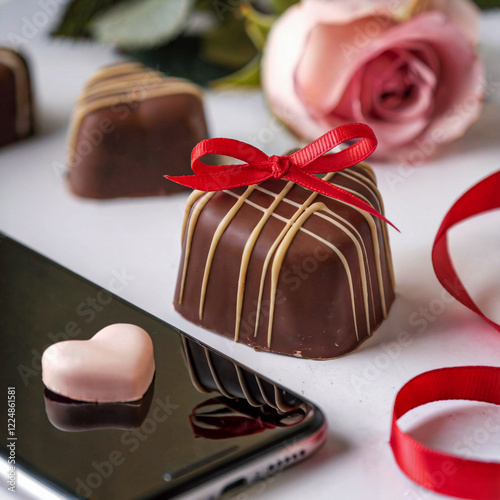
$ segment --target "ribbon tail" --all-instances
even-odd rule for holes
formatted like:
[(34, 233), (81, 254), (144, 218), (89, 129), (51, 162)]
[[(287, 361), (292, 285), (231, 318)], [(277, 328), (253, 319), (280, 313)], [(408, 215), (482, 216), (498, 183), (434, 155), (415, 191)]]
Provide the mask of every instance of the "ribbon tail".
[(180, 176), (163, 176), (170, 180), (193, 189), (205, 191), (218, 191), (256, 184), (264, 181), (272, 177), (272, 174), (254, 167), (245, 165), (210, 174), (204, 174)]
[(399, 232), (400, 232), (398, 228), (384, 216), (367, 203), (351, 193), (337, 186), (315, 176), (304, 172), (297, 168), (292, 170), (290, 170), (285, 177), (286, 178), (306, 188), (350, 205), (366, 212), (376, 217), (390, 225)]

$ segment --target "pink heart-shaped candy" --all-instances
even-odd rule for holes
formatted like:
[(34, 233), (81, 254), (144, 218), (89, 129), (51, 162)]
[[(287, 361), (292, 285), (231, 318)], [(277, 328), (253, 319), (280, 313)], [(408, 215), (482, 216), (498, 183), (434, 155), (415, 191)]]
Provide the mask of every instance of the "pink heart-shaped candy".
[(102, 329), (87, 341), (72, 340), (59, 342), (47, 348), (42, 357), (42, 378), (45, 386), (53, 392), (75, 400), (97, 402), (122, 402), (138, 400), (143, 397), (152, 381), (155, 369), (152, 340), (146, 331), (139, 327), (131, 324), (112, 324)]

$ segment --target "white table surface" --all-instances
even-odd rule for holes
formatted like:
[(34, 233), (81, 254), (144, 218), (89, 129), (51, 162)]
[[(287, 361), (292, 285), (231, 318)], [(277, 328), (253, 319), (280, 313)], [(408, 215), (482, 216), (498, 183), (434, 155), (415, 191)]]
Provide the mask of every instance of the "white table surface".
[[(116, 273), (124, 272), (131, 277), (119, 295), (321, 405), (329, 422), (329, 435), (326, 444), (313, 458), (248, 492), (243, 498), (307, 498), (314, 486), (314, 497), (365, 500), (445, 498), (422, 489), (406, 478), (396, 466), (388, 443), (392, 406), (397, 390), (414, 375), (439, 367), (478, 364), (500, 366), (500, 335), (456, 302), (443, 301), (443, 291), (432, 270), (430, 254), (435, 233), (452, 202), (471, 185), (500, 168), (500, 12), (485, 15), (481, 22), (482, 51), (487, 64), (488, 100), (480, 119), (461, 140), (447, 147), (439, 157), (413, 169), (397, 164), (373, 164), (384, 196), (387, 216), (403, 231), (399, 234), (390, 230), (398, 295), (387, 320), (370, 340), (354, 353), (333, 361), (312, 361), (258, 352), (188, 323), (174, 311), (172, 304), (177, 268), (180, 256), (180, 233), (186, 194), (157, 198), (125, 199), (100, 202), (75, 198), (65, 189), (61, 174), (65, 156), (66, 134), (72, 106), (85, 81), (100, 66), (120, 58), (109, 48), (92, 44), (48, 39), (45, 34), (55, 19), (51, 17), (33, 38), (26, 38), (21, 47), (30, 60), (33, 71), (40, 131), (36, 137), (0, 150), (0, 230), (106, 288)], [(429, 444), (483, 458), (500, 459), (500, 432), (490, 433), (484, 439), (484, 416), (500, 421), (499, 408), (462, 402), (448, 405), (434, 404), (414, 412), (413, 432)], [(500, 254), (500, 213), (491, 213), (453, 230), (451, 241), (456, 264), (474, 296), (499, 322), (500, 318)], [(211, 135), (232, 137), (252, 143), (269, 154), (281, 154), (295, 143), (270, 115), (260, 92), (232, 92), (210, 93), (205, 100)], [(40, 3), (0, 0), (0, 44), (6, 44), (9, 32), (22, 36), (26, 21), (33, 21), (41, 10)], [(403, 345), (398, 339), (401, 332), (409, 332), (409, 342)], [(14, 498), (0, 488), (0, 498)]]

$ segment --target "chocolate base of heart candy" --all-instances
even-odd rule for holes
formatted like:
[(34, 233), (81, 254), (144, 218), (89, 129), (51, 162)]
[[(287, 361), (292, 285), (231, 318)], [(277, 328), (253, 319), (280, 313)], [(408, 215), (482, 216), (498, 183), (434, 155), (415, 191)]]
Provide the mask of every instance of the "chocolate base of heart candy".
[(100, 403), (76, 401), (54, 393), (47, 389), (44, 394), (46, 414), (52, 425), (58, 429), (67, 432), (79, 432), (102, 429), (116, 429), (127, 430), (140, 428), (146, 417), (150, 408), (154, 391), (154, 380), (143, 397), (137, 401), (113, 403)]
[(50, 345), (44, 352), (42, 358), (42, 379), (47, 389), (57, 394), (76, 401), (93, 402), (124, 402), (141, 400), (152, 383), (155, 367), (152, 341), (147, 332), (137, 326), (129, 324), (113, 324), (102, 329), (87, 341), (69, 340)]
[[(184, 223), (183, 246), (174, 303), (176, 310), (193, 323), (260, 350), (314, 359), (334, 358), (350, 352), (371, 336), (387, 315), (395, 297), (392, 264), (386, 223), (356, 207), (310, 190), (283, 179), (272, 179), (260, 184), (214, 192), (195, 191), (188, 199)], [(364, 200), (381, 214), (384, 210), (373, 171), (366, 164), (358, 164), (344, 170), (328, 174), (323, 179)]]

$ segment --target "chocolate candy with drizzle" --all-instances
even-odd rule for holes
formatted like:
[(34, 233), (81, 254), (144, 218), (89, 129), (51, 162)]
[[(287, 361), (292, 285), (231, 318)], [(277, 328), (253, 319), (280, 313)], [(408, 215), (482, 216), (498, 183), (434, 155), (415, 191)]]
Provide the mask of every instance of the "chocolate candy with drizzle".
[(208, 136), (204, 113), (201, 88), (188, 81), (176, 78), (168, 78), (137, 63), (123, 63), (105, 67), (89, 80), (75, 107), (69, 134), (68, 155), (69, 172), (67, 178), (70, 189), (76, 195), (93, 198), (106, 198), (170, 194), (186, 188), (167, 181), (163, 176), (167, 173), (177, 175), (190, 173), (190, 158), (192, 147)]
[(18, 53), (10, 49), (0, 47), (0, 146), (20, 140), (33, 135), (34, 131), (33, 104), (30, 76), (28, 66), (25, 59)]
[[(260, 184), (218, 192), (194, 191), (188, 199), (183, 228), (183, 249), (174, 304), (175, 308), (190, 321), (257, 349), (314, 359), (334, 358), (352, 351), (371, 335), (387, 315), (394, 298), (394, 281), (387, 229), (384, 222), (355, 207), (309, 190), (284, 179), (273, 179)], [(364, 163), (348, 169), (325, 175), (324, 179), (356, 195), (382, 213), (384, 209), (373, 171)]]

